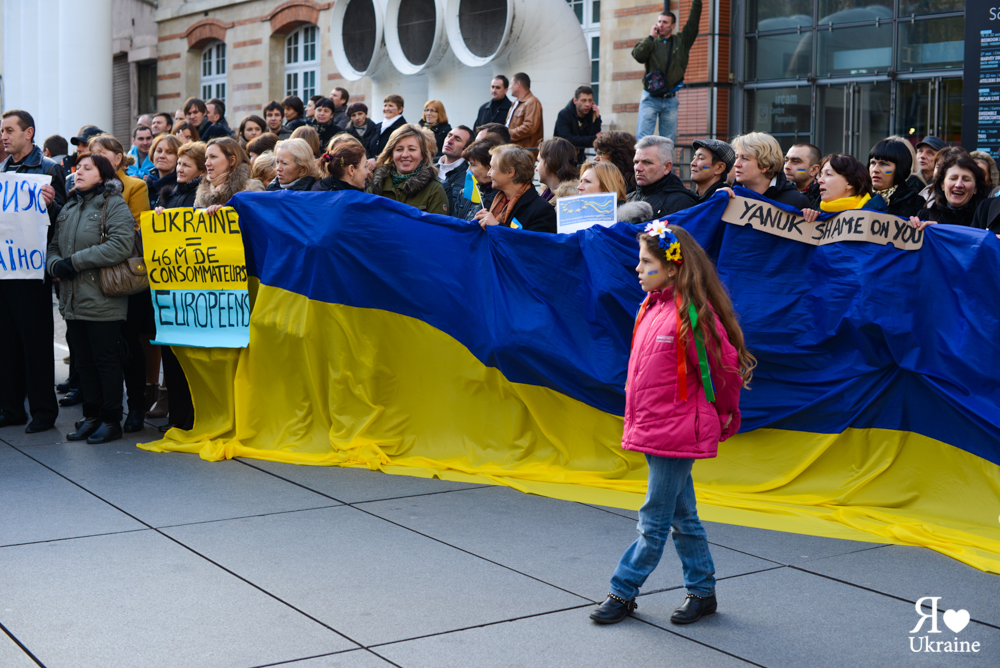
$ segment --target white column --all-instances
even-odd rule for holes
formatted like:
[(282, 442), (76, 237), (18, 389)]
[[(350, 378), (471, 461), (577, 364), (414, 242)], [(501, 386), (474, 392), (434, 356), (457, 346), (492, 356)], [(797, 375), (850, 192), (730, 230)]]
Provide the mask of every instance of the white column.
[(40, 145), (47, 136), (57, 133), (69, 139), (85, 124), (94, 124), (110, 131), (112, 116), (111, 0), (5, 0), (3, 4), (4, 18), (4, 109), (23, 109), (32, 114), (36, 122), (36, 143)]
[(52, 78), (60, 89), (59, 122), (60, 134), (67, 138), (74, 136), (82, 125), (93, 124), (108, 132), (112, 130), (113, 113), (112, 72), (112, 0), (59, 0), (59, 27), (58, 32), (59, 54), (58, 77)]

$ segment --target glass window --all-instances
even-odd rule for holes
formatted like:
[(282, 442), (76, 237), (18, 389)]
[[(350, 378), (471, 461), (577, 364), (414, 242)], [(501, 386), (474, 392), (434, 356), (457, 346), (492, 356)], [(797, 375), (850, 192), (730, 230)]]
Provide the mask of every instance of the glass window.
[(965, 18), (961, 16), (913, 22), (899, 22), (898, 70), (909, 71), (925, 69), (963, 68), (964, 58)]
[(745, 104), (745, 132), (754, 131), (765, 132), (775, 135), (784, 135), (796, 137), (808, 142), (810, 130), (811, 88), (808, 86), (765, 89), (750, 89), (746, 91)]
[(599, 36), (593, 36), (591, 40), (591, 86), (594, 92), (594, 100), (595, 104), (599, 104), (598, 98), (599, 94), (600, 66), (599, 67), (600, 45), (600, 40)]
[(895, 122), (896, 134), (908, 137), (915, 143), (928, 135), (935, 135), (950, 143), (959, 143), (961, 139), (961, 120), (963, 83), (961, 79), (935, 79), (931, 80), (898, 82), (897, 86)]
[(851, 23), (863, 23), (893, 19), (893, 0), (820, 0), (818, 25), (829, 25)]
[(201, 86), (201, 99), (206, 100), (215, 97), (225, 101), (226, 97), (226, 45), (220, 41), (209, 45), (202, 51)]
[(891, 22), (876, 26), (868, 26), (818, 31), (818, 76), (873, 74), (877, 72), (886, 72), (892, 65), (892, 45), (893, 27)]
[(812, 70), (812, 31), (807, 32), (764, 36), (757, 38), (748, 38), (746, 52), (746, 79), (750, 81), (759, 81), (792, 78), (809, 76)]
[(294, 95), (299, 97), (305, 103), (309, 98), (317, 93), (316, 82), (318, 78), (319, 66), (318, 50), (319, 32), (318, 26), (313, 25), (306, 25), (290, 33), (286, 39), (285, 68), (285, 96)]
[(567, 0), (568, 4), (569, 4), (580, 23), (583, 24), (584, 20), (583, 15), (584, 4), (583, 0)]
[(966, 5), (966, 0), (900, 0), (899, 7), (899, 16), (903, 17), (927, 15), (951, 12), (964, 12)]
[(813, 25), (813, 0), (779, 0), (759, 1), (747, 3), (747, 32), (768, 31), (800, 28)]

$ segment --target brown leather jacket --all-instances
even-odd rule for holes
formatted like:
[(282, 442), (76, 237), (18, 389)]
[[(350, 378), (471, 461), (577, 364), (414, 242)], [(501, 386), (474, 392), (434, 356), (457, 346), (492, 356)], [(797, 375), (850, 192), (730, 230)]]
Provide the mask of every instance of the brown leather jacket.
[(510, 132), (512, 143), (525, 148), (537, 148), (543, 139), (543, 112), (541, 103), (534, 95), (529, 92), (527, 98), (513, 106), (508, 114), (507, 126)]

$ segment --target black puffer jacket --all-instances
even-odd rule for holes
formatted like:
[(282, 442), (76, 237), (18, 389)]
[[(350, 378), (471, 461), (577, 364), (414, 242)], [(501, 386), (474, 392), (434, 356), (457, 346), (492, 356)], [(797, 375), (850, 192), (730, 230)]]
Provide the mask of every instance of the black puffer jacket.
[(324, 124), (320, 124), (313, 121), (309, 123), (317, 132), (320, 141), (321, 151), (326, 151), (329, 143), (332, 138), (343, 131), (343, 128), (337, 125), (332, 119)]
[(202, 179), (199, 177), (185, 183), (175, 183), (172, 185), (161, 188), (159, 194), (159, 199), (156, 205), (165, 209), (178, 208), (193, 207), (198, 187)]
[(455, 208), (454, 217), (468, 221), (473, 221), (477, 213), (483, 208), (489, 210), (497, 193), (493, 188), (480, 183), (479, 188), (482, 200), (482, 204), (473, 202), (464, 197), (464, 191), (459, 193), (459, 197), (455, 200)]
[(601, 131), (602, 123), (600, 116), (597, 116), (593, 110), (583, 118), (579, 117), (574, 100), (571, 101), (558, 113), (553, 136), (566, 139), (578, 149), (578, 163), (583, 164), (585, 157), (585, 149), (592, 148), (597, 136)]
[(690, 191), (686, 189), (680, 179), (673, 173), (667, 173), (664, 177), (654, 183), (641, 186), (637, 186), (636, 190), (628, 195), (628, 202), (641, 201), (649, 203), (653, 210), (654, 217), (658, 219), (676, 212), (697, 205), (698, 199)]
[(353, 191), (364, 192), (364, 190), (342, 180), (334, 178), (333, 176), (327, 176), (314, 182), (310, 189), (313, 191)]
[(159, 202), (161, 197), (160, 193), (165, 188), (171, 191), (176, 184), (177, 175), (175, 171), (154, 179), (151, 174), (145, 179), (147, 187), (149, 200), (151, 208), (162, 206)]
[(282, 188), (277, 176), (266, 186), (266, 191), (278, 191), (282, 190), (289, 191), (307, 191), (311, 190), (313, 185), (317, 180), (311, 176), (305, 176), (296, 180), (288, 187)]
[(874, 193), (872, 198), (863, 208), (887, 213), (896, 216), (906, 218), (917, 215), (926, 204), (925, 200), (920, 196), (919, 191), (915, 191), (909, 188), (908, 181), (897, 187), (890, 197), (887, 205), (882, 194)]
[(379, 127), (371, 120), (367, 119), (365, 125), (358, 129), (353, 123), (345, 127), (345, 131), (359, 140), (365, 148), (367, 158), (377, 158), (374, 152), (376, 135)]
[(921, 209), (916, 216), (922, 221), (932, 221), (942, 224), (948, 224), (964, 226), (972, 226), (979, 205), (985, 198), (980, 195), (974, 195), (966, 205), (959, 208), (955, 208), (947, 204), (942, 205), (936, 203), (933, 207)]

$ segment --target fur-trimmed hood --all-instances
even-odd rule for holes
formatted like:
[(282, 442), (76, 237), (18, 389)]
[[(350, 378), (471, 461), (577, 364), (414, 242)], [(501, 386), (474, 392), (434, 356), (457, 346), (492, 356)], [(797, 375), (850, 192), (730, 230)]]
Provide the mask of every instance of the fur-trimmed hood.
[(245, 164), (240, 164), (229, 173), (225, 182), (217, 188), (213, 187), (207, 177), (202, 179), (198, 186), (194, 207), (208, 207), (216, 204), (225, 205), (236, 193), (244, 191), (264, 191), (264, 186), (260, 181), (250, 178), (250, 167)]
[(617, 220), (620, 222), (625, 222), (633, 224), (639, 224), (653, 220), (654, 216), (652, 206), (647, 202), (631, 202), (619, 203), (617, 209)]
[[(99, 194), (103, 193), (108, 197), (117, 195), (121, 197), (124, 187), (121, 181), (117, 178), (105, 179), (103, 184), (93, 189), (94, 194)], [(74, 187), (67, 195), (67, 203), (72, 199), (80, 197), (78, 189)]]
[[(419, 173), (409, 179), (394, 189), (405, 197), (412, 197), (424, 190), (431, 182), (437, 178), (437, 171), (433, 166), (425, 164)], [(372, 177), (371, 194), (382, 195), (384, 190), (385, 182), (390, 179), (394, 165), (389, 163), (375, 169)]]

